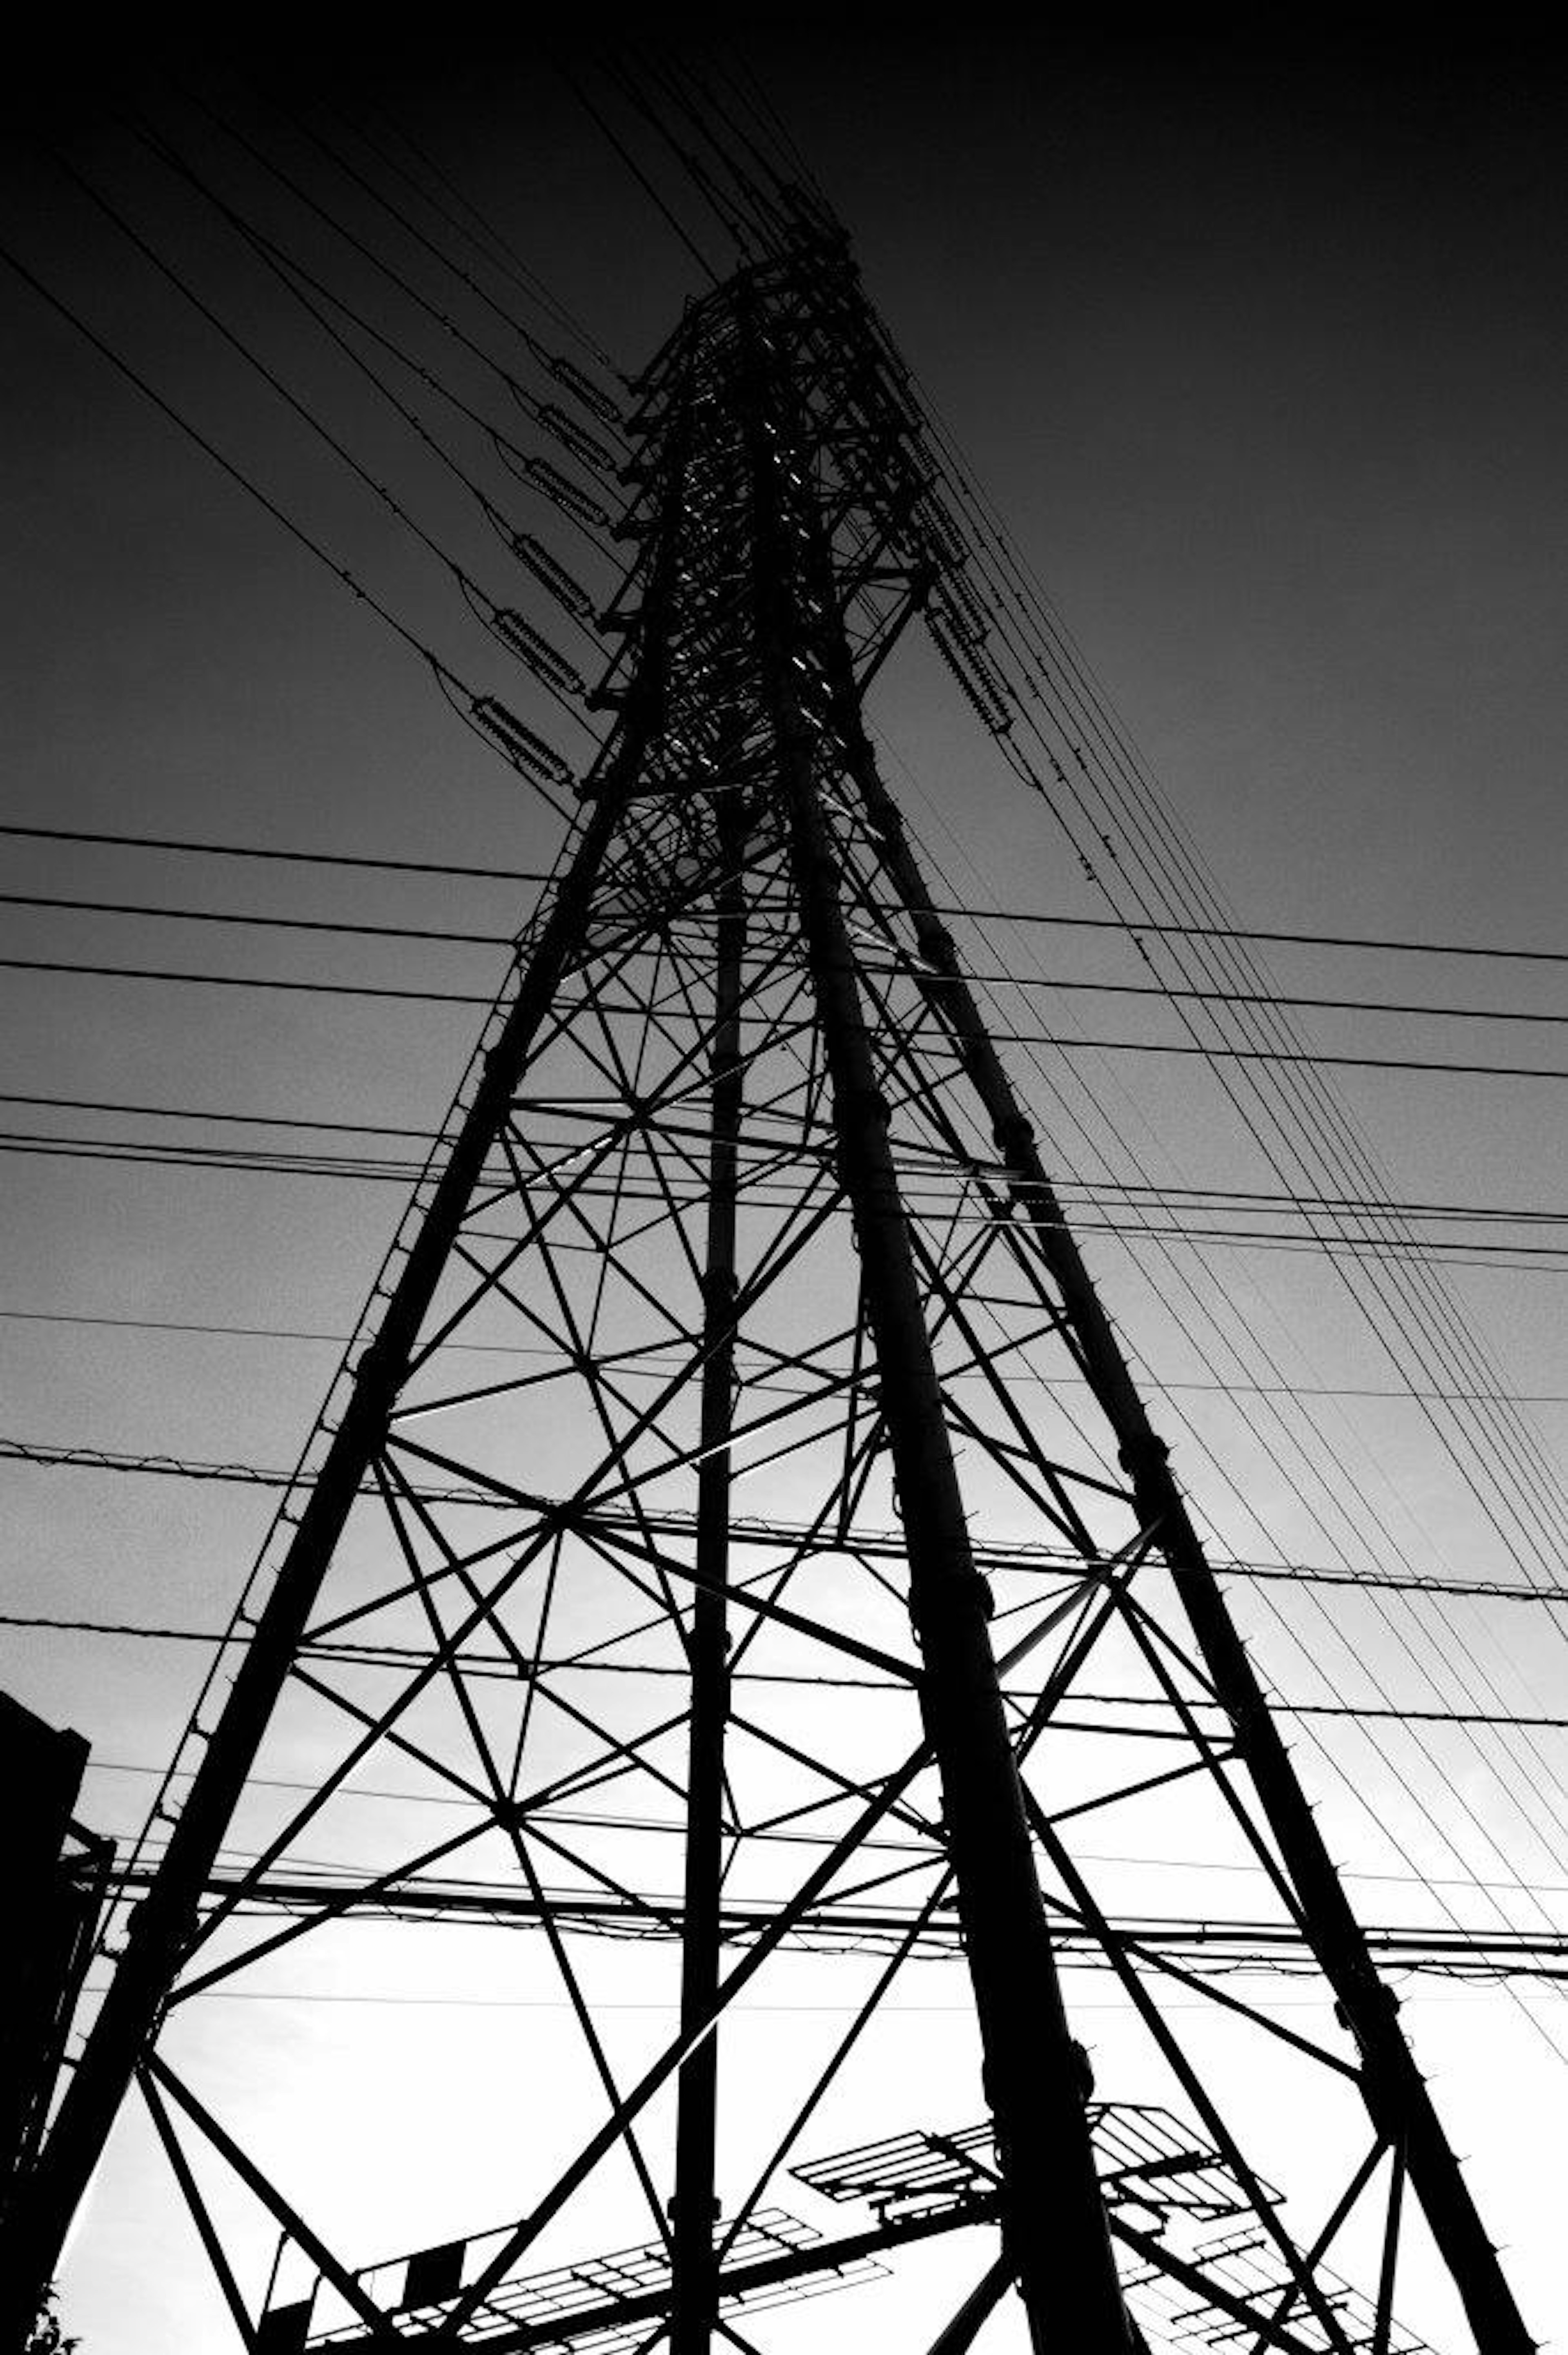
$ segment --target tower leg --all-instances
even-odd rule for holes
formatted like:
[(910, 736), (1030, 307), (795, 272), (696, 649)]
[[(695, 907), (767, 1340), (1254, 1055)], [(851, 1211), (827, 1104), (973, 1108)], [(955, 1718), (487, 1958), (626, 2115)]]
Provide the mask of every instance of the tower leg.
[(37, 2165), (17, 2192), (0, 2246), (0, 2347), (21, 2346), (138, 2063), (146, 2051), (197, 1922), (199, 1902), (353, 1505), (383, 1443), (395, 1395), (459, 1227), (538, 1026), (547, 1014), (621, 806), (620, 794), (607, 791), (595, 805), (497, 1038), (371, 1345), (361, 1355), (346, 1405), (186, 1796), (151, 1890), (131, 1921), (126, 1945)]
[(1361, 2087), (1372, 2123), (1390, 2144), (1405, 2150), (1408, 2175), (1456, 2284), (1480, 2355), (1533, 2355), (1534, 2347), (1397, 2019), (1396, 2000), (1380, 1978), (1168, 1460), (1054, 1190), (1023, 1113), (958, 964), (951, 940), (931, 912), (931, 898), (853, 708), (841, 691), (839, 717), (851, 768), (883, 845), (883, 854), (937, 977), (931, 999), (958, 1042), (968, 1073), (991, 1118), (996, 1143), (1012, 1178), (1021, 1215), (1030, 1221), (1080, 1347), (1086, 1377), (1116, 1435), (1143, 1526), (1160, 1530), (1158, 1541), (1281, 1856), (1301, 1897), (1307, 1935), (1362, 2056)]
[[(733, 871), (716, 903), (716, 961), (702, 1391), (695, 1562), (699, 1576), (688, 1637), (691, 1690), (682, 1979), (682, 2031), (691, 2035), (715, 2012), (719, 1981), (725, 1730), (728, 1709), (726, 1602), (731, 1477), (727, 1444), (732, 1423), (736, 1361), (736, 1184), (743, 1088), (740, 1007), (747, 914), (743, 884)], [(694, 2047), (679, 2073), (673, 2230), (671, 2355), (708, 2355), (716, 2312), (718, 2270), (715, 2254), (716, 2121), (719, 2036), (715, 2030)], [(734, 866), (742, 850), (741, 829), (721, 821), (720, 838)]]
[(1130, 2337), (1091, 2146), (1078, 2058), (1067, 2023), (989, 1633), (990, 1596), (974, 1566), (961, 1495), (850, 937), (840, 898), (838, 857), (822, 811), (821, 763), (839, 757), (835, 740), (803, 711), (795, 655), (813, 641), (801, 591), (810, 560), (810, 530), (791, 514), (788, 401), (775, 398), (763, 339), (755, 317), (745, 317), (741, 398), (751, 481), (753, 636), (789, 836), (793, 882), (831, 1085), (841, 1180), (850, 1201), (907, 1553), (910, 1615), (923, 1660), (919, 1706), (936, 1760), (1003, 2181), (1003, 2242), (1018, 2280), (1034, 2355), (1129, 2355)]

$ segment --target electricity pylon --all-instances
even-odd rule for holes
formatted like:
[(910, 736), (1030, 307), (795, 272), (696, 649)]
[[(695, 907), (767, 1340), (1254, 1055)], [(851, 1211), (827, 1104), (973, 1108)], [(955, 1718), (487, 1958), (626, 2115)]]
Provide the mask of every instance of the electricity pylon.
[[(1524, 2355), (1531, 2346), (1050, 1178), (1044, 1155), (871, 751), (862, 698), (905, 625), (920, 611), (984, 716), (990, 688), (960, 571), (895, 356), (840, 241), (809, 224), (691, 309), (640, 383), (627, 581), (604, 624), (623, 641), (599, 695), (616, 718), (575, 824), (252, 1586), (233, 1673), (12, 2236), (45, 2275), (125, 2094), (138, 2083), (247, 2346), (655, 2346), (701, 2355), (770, 2298), (848, 2279), (904, 2241), (972, 2226), (993, 2236), (981, 2276), (931, 2343), (954, 2355), (1021, 2306), (1032, 2349), (1098, 2355), (1195, 2342), (1372, 2355), (1416, 2345), (1394, 2318), (1407, 2264), (1451, 2284), (1481, 2355)], [(501, 2226), (438, 2239), (393, 2264), (344, 2254), (171, 2058), (186, 2001), (366, 1913), (529, 1922), (546, 1938), (584, 2050), (586, 2091), (516, 2121)], [(1075, 1846), (1081, 1826), (1194, 1823), (1199, 1816), (1256, 1872), (1331, 1992), (1340, 2030), (1308, 2037), (1208, 1983), (1109, 1912)], [(860, 2030), (907, 1955), (960, 1945), (979, 2050), (978, 2127), (927, 2132), (885, 2084), (847, 2096)], [(862, 2013), (807, 2085), (725, 2077), (728, 2028), (789, 1946), (841, 1943), (886, 1958)], [(679, 1943), (679, 1992), (629, 2073), (582, 1984), (581, 1940), (603, 1931)], [(1062, 1995), (1063, 1958), (1106, 1965), (1143, 2032), (1150, 2083), (1100, 2099)], [(1277, 2146), (1188, 2054), (1166, 1998), (1199, 1993), (1257, 2043)], [(1270, 2180), (1308, 2120), (1333, 2195), (1308, 2230), (1287, 2220)], [(786, 2171), (821, 2198), (870, 2202), (874, 2223), (832, 2241), (769, 2205)], [(239, 2189), (280, 2233), (285, 2261), (258, 2301), (226, 2223)], [(362, 1869), (322, 1881), (302, 1861), (333, 1820), (352, 1822)], [(1153, 1710), (1129, 1727), (1078, 1700), (1090, 1660)], [(894, 2137), (823, 2161), (805, 2147), (834, 2117)], [(346, 2136), (353, 2125), (313, 2077), (300, 2133)], [(285, 1804), (258, 1764), (281, 1738), (310, 1789)], [(411, 1850), (408, 1824), (433, 1796), (457, 1827)], [(1352, 2242), (1373, 2264), (1364, 2297), (1330, 2268)], [(648, 2243), (596, 2260), (631, 2204)], [(418, 2147), (382, 2160), (440, 2177), (440, 2154)]]

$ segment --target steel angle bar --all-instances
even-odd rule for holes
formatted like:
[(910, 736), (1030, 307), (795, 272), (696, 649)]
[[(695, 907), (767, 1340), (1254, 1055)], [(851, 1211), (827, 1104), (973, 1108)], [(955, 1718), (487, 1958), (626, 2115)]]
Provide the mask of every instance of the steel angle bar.
[(370, 2347), (395, 2349), (400, 2344), (398, 2333), (384, 2311), (371, 2299), (355, 2274), (343, 2264), (309, 2224), (158, 2053), (149, 2053), (143, 2067), (148, 2078), (192, 2120), (205, 2138), (313, 2263), (355, 2315), (370, 2327)]
[(135, 2077), (167, 2161), (171, 2169), (241, 2341), (249, 2355), (257, 2355), (258, 2335), (225, 2250), (161, 2094), (148, 2069), (139, 2069)]
[[(709, 2018), (672, 2042), (625, 2098), (624, 2117), (634, 2116), (674, 2074), (700, 2038), (711, 2032), (722, 2015), (832, 1881), (843, 1859), (893, 1806), (929, 1758), (924, 1744), (869, 1803), (861, 1818), (798, 1888), (786, 1908), (765, 1924), (744, 1957), (720, 1983)], [(593, 2172), (619, 2136), (623, 2116), (618, 2113), (597, 2130), (527, 2219), (522, 2222), (454, 2309), (448, 2329), (457, 2331)]]
[[(866, 1299), (883, 1378), (883, 1402), (908, 1534), (911, 1604), (927, 1668), (920, 1688), (929, 1740), (939, 1764), (992, 2105), (1009, 2156), (1008, 2208), (1033, 2344), (1042, 2351), (1063, 2322), (1107, 2351), (1131, 2343), (1085, 2126), (1075, 2057), (1064, 2014), (1004, 1722), (915, 1267), (886, 1138), (885, 1113), (861, 1008), (838, 889), (839, 861), (820, 801), (818, 734), (801, 704), (793, 656), (809, 637), (794, 604), (801, 561), (780, 473), (790, 435), (786, 397), (774, 389), (763, 332), (754, 318), (741, 322), (748, 354), (742, 401), (749, 443), (756, 556), (752, 591), (805, 941), (816, 986), (843, 1180), (853, 1206)], [(1058, 2213), (1072, 2256), (1067, 2268), (1047, 2264), (1024, 2219), (1047, 2211)]]
[[(760, 1619), (769, 1620), (876, 1670), (900, 1687), (912, 1688), (919, 1683), (922, 1672), (916, 1663), (905, 1661), (827, 1624), (797, 1612), (740, 1585), (726, 1589), (732, 1603)], [(701, 1574), (695, 1563), (685, 1563), (661, 1552), (655, 1557), (671, 1576), (682, 1579), (700, 1591), (712, 1589), (712, 1582)], [(608, 1549), (622, 1554), (638, 1551), (632, 1540), (608, 1527), (594, 1531), (597, 1539)]]
[[(391, 1897), (414, 1877), (482, 1837), (491, 1827), (488, 1821), (468, 1827), (369, 1881), (332, 1893), (323, 1893), (314, 1911), (193, 1978), (181, 1980), (171, 1989), (168, 2000), (171, 2007), (201, 1995), (314, 1930), (373, 1902)], [(258, 1883), (253, 1893), (261, 1894), (267, 1883)], [(243, 1900), (237, 1899), (235, 1912), (243, 1911)]]

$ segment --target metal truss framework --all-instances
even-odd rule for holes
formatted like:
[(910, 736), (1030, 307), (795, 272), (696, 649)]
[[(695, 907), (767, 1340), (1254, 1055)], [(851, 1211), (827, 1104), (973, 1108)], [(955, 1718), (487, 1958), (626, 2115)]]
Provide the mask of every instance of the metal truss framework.
[[(994, 2236), (983, 2275), (933, 2344), (958, 2355), (1019, 2291), (1031, 2346), (1113, 2355), (1196, 2341), (1205, 2319), (1253, 2350), (1394, 2355), (1404, 2268), (1449, 2278), (1481, 2355), (1524, 2355), (1531, 2344), (1012, 1089), (871, 752), (862, 698), (909, 616), (921, 610), (985, 717), (953, 546), (891, 349), (841, 244), (804, 221), (789, 249), (694, 304), (640, 385), (627, 582), (603, 623), (623, 640), (599, 696), (617, 717), (562, 858), (258, 1569), (187, 1789), (35, 2179), (26, 2246), (45, 2273), (127, 2089), (138, 2083), (245, 2345), (749, 2346), (764, 2289), (842, 2275), (938, 2212)], [(341, 2254), (173, 2060), (185, 2004), (370, 1913), (440, 1907), (454, 1882), (539, 1925), (582, 2042), (584, 2096), (530, 2119), (514, 2223), (385, 2268)], [(986, 2127), (942, 2142), (961, 2180), (932, 2207), (895, 2182), (871, 2232), (819, 2245), (776, 2206), (785, 2171), (824, 2197), (860, 2197), (802, 2156), (855, 2075), (867, 2028), (912, 1955), (957, 1931), (970, 1981)], [(1263, 2014), (1108, 1905), (1077, 1842), (1107, 1820), (1155, 1844), (1196, 1823), (1266, 1891), (1262, 1923), (1328, 1982), (1340, 2027), (1319, 2040)], [(874, 1984), (811, 2078), (735, 2099), (721, 2067), (726, 2031), (793, 1945), (853, 1938), (880, 1923)], [(1135, 2187), (1067, 2019), (1059, 1966), (1092, 1951), (1141, 2026), (1171, 2165)], [(1171, 2013), (1200, 1998), (1255, 2043), (1277, 2121), (1308, 2114), (1335, 2164), (1333, 2195), (1305, 2228), (1286, 2219), (1255, 2116), (1234, 2125)], [(629, 2068), (584, 1986), (576, 1933), (596, 1908), (679, 1945), (679, 1998)], [(224, 2222), (240, 2187), (286, 2247), (260, 2307)], [(1182, 2240), (1194, 2166), (1224, 2175), (1223, 2231)], [(319, 1891), (301, 1861), (344, 1824), (364, 1868)], [(1134, 1723), (1075, 1702), (1090, 1662), (1146, 1701)], [(547, 1358), (479, 1382), (458, 1341), (543, 1347)], [(314, 1787), (285, 1802), (258, 1769), (280, 1739)], [(447, 1806), (439, 1836), (409, 1853), (423, 1799)], [(353, 2127), (306, 2085), (312, 2134)], [(1353, 2297), (1331, 2266), (1351, 2245), (1371, 2286)], [(591, 2297), (585, 2248), (622, 2250)]]

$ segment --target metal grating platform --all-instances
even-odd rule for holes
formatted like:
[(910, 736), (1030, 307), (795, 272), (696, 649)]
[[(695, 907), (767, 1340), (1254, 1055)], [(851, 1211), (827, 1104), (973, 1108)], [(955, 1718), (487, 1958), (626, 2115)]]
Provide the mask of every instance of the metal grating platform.
[[(794, 2178), (830, 2200), (864, 2202), (886, 2219), (978, 2203), (996, 2191), (996, 2158), (993, 2128), (986, 2123), (944, 2134), (922, 2128), (792, 2168)], [(1169, 2111), (1150, 2105), (1102, 2102), (1089, 2105), (1091, 2137), (1104, 2191), (1114, 2206), (1134, 2206), (1161, 2219), (1175, 2209), (1214, 2219), (1249, 2211), (1249, 2202), (1212, 2147), (1200, 2145)]]
[[(615, 2355), (641, 2345), (667, 2298), (670, 2278), (669, 2254), (662, 2242), (583, 2258), (498, 2284), (462, 2330), (459, 2344), (481, 2348), (525, 2333), (529, 2348), (577, 2350), (577, 2355)], [(402, 2257), (363, 2276), (366, 2287), (388, 2303), (408, 2336), (438, 2328), (464, 2286), (481, 2276), (503, 2234), (498, 2232)], [(834, 2264), (825, 2253), (821, 2267), (789, 2279), (737, 2288), (720, 2300), (726, 2312), (751, 2311), (814, 2296), (882, 2275), (887, 2269), (866, 2255)], [(725, 2255), (726, 2272), (736, 2272), (819, 2247), (822, 2237), (813, 2227), (779, 2209), (761, 2210), (737, 2235)], [(300, 2307), (296, 2335), (287, 2343), (300, 2350), (331, 2349), (344, 2355), (370, 2345), (357, 2322), (317, 2330), (309, 2327), (307, 2307)], [(440, 2260), (449, 2268), (437, 2296), (421, 2296), (440, 2272)], [(282, 2355), (286, 2341), (280, 2336), (267, 2344)]]
[[(1319, 2263), (1314, 2275), (1332, 2325), (1292, 2291), (1290, 2267), (1234, 2174), (1212, 2147), (1199, 2144), (1171, 2112), (1152, 2105), (1109, 2103), (1089, 2105), (1092, 2138), (1107, 2206), (1131, 2234), (1155, 2252), (1145, 2255), (1122, 2236), (1118, 2267), (1130, 2306), (1156, 2355), (1253, 2355), (1262, 2321), (1277, 2323), (1296, 2355), (1435, 2355), (1429, 2345), (1389, 2317), (1381, 2330), (1374, 2301)], [(830, 2201), (866, 2204), (889, 2227), (926, 2215), (987, 2216), (997, 2187), (994, 2130), (985, 2123), (945, 2133), (920, 2128), (793, 2168), (795, 2178)], [(1210, 2294), (1180, 2279), (1172, 2267), (1200, 2272)], [(1226, 2310), (1226, 2295), (1247, 2313)], [(1265, 2198), (1277, 2204), (1278, 2194), (1265, 2184)]]
[[(1315, 2306), (1294, 2286), (1289, 2262), (1269, 2229), (1278, 2195), (1264, 2184), (1262, 2211), (1213, 2147), (1202, 2144), (1173, 2113), (1156, 2105), (1100, 2102), (1088, 2106), (1092, 2141), (1115, 2236), (1123, 2286), (1152, 2355), (1252, 2355), (1262, 2328), (1291, 2355), (1435, 2355), (1432, 2349), (1319, 2261), (1313, 2270)], [(829, 2202), (870, 2209), (875, 2226), (832, 2242), (784, 2210), (760, 2211), (725, 2250), (723, 2310), (731, 2314), (800, 2301), (885, 2275), (873, 2249), (994, 2221), (998, 2185), (994, 2128), (988, 2122), (945, 2132), (921, 2127), (794, 2167), (795, 2179)], [(656, 2241), (500, 2282), (450, 2343), (482, 2350), (583, 2355), (632, 2355), (669, 2305), (670, 2266), (666, 2244)], [(414, 2341), (439, 2330), (465, 2286), (480, 2279), (513, 2230), (508, 2226), (389, 2260), (360, 2275), (364, 2286)], [(264, 2315), (258, 2343), (270, 2355), (350, 2354), (371, 2347), (357, 2321), (313, 2328), (313, 2299)]]
[[(1261, 2232), (1212, 2230), (1183, 2252), (1214, 2286), (1229, 2292), (1260, 2316), (1277, 2317), (1295, 2346), (1312, 2355), (1344, 2355), (1320, 2315), (1306, 2307), (1298, 2297), (1285, 2305), (1291, 2280), (1280, 2252)], [(1249, 2355), (1257, 2344), (1257, 2322), (1224, 2312), (1213, 2299), (1178, 2283), (1153, 2263), (1139, 2261), (1123, 2268), (1124, 2287), (1154, 2355)], [(1315, 2270), (1318, 2287), (1351, 2355), (1435, 2355), (1432, 2348), (1390, 2316), (1380, 2337), (1375, 2304), (1362, 2293), (1320, 2264)]]

